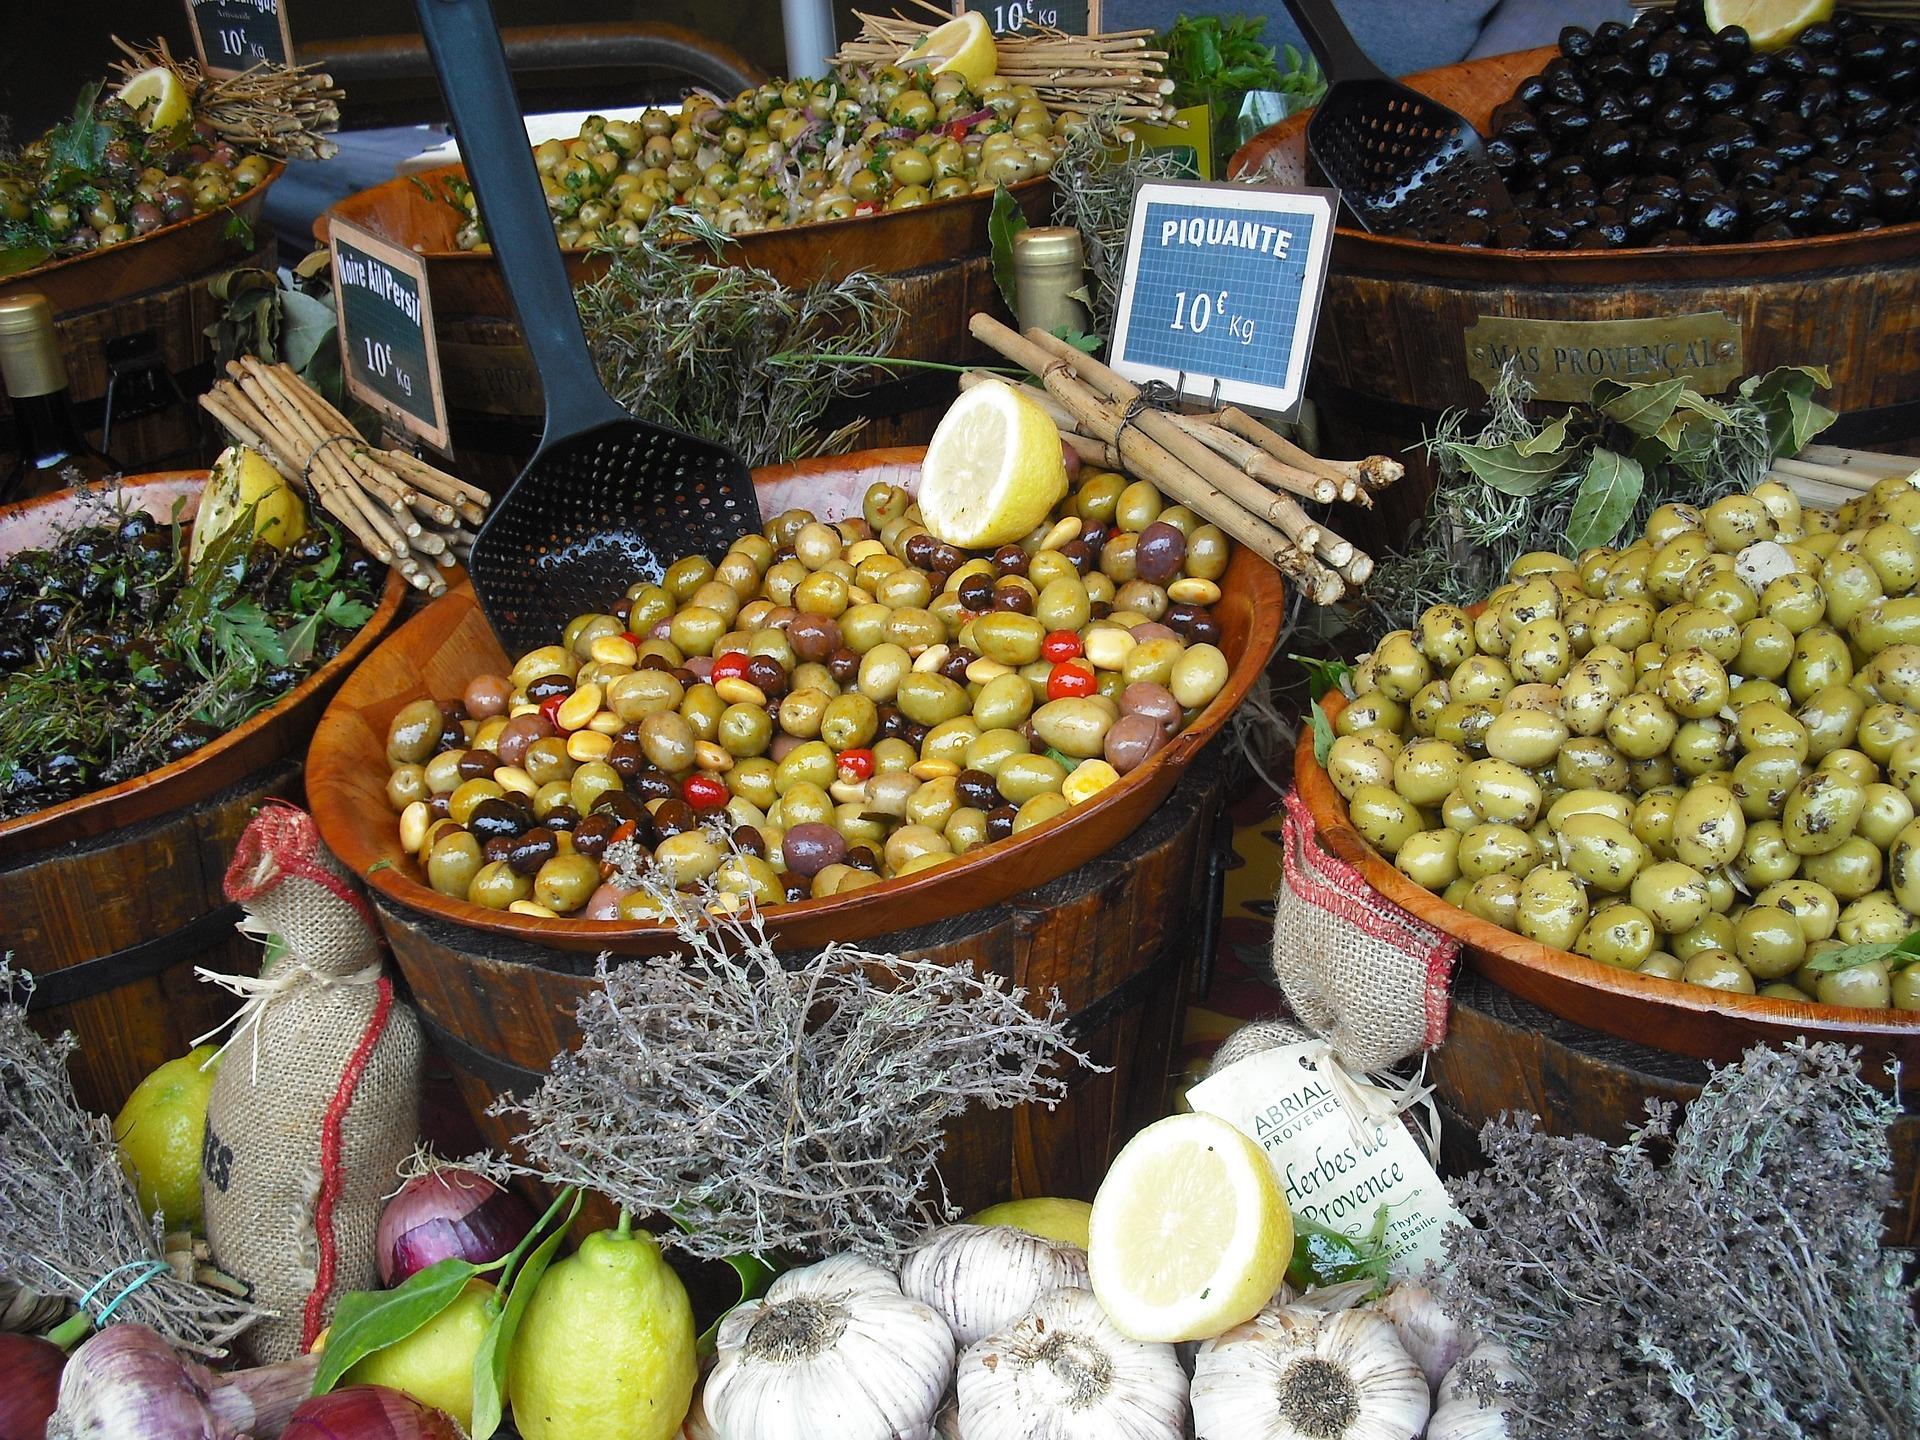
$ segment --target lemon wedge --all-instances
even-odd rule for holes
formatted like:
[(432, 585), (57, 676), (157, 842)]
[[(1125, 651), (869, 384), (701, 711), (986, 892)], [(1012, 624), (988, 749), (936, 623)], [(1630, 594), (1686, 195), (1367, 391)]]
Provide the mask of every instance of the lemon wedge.
[(173, 69), (163, 65), (148, 68), (130, 77), (118, 90), (117, 97), (137, 115), (150, 105), (144, 120), (147, 131), (152, 133), (170, 130), (188, 117), (191, 109), (191, 98), (188, 88)]
[(1830, 19), (1835, 9), (1834, 0), (1706, 0), (1704, 11), (1708, 26), (1716, 32), (1735, 26), (1744, 27), (1755, 50), (1770, 52), (1786, 46), (1809, 26)]
[(1255, 1142), (1226, 1121), (1199, 1112), (1171, 1116), (1140, 1131), (1115, 1159), (1097, 1193), (1090, 1220), (1089, 1263), (1093, 1292), (1116, 1327), (1134, 1340), (1169, 1343), (1214, 1337), (1254, 1316), (1279, 1289), (1293, 1250), (1292, 1218), (1267, 1156)]
[(997, 49), (991, 29), (982, 13), (970, 11), (933, 29), (901, 56), (899, 62), (903, 67), (932, 66), (935, 74), (954, 72), (961, 75), (970, 89), (976, 90), (997, 71)]
[(197, 563), (214, 540), (229, 531), (252, 506), (253, 536), (281, 549), (307, 534), (307, 512), (301, 495), (266, 459), (246, 446), (229, 446), (215, 461), (196, 513), (189, 550), (189, 567)]
[(918, 499), (924, 523), (937, 540), (968, 549), (990, 548), (1019, 539), (1040, 524), (1066, 492), (1068, 483), (1058, 427), (1040, 406), (1003, 382), (992, 380), (965, 392), (951, 405), (928, 445)]

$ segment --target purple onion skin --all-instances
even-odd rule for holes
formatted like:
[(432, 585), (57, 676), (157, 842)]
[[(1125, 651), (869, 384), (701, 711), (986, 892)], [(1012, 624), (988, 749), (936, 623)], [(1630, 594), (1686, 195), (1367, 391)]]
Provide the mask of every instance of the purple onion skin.
[(485, 1177), (456, 1167), (443, 1167), (409, 1180), (383, 1210), (376, 1233), (377, 1267), (382, 1286), (396, 1286), (418, 1271), (447, 1258), (454, 1257), (483, 1265), (510, 1253), (533, 1227), (536, 1217), (524, 1200)]
[(51, 1342), (32, 1336), (0, 1333), (0, 1440), (45, 1440), (47, 1420), (55, 1408), (60, 1375), (66, 1360), (65, 1352)]
[(134, 1323), (116, 1323), (90, 1338), (73, 1353), (60, 1378), (58, 1406), (47, 1424), (46, 1440), (272, 1440), (280, 1435), (299, 1403), (310, 1394), (321, 1360), (317, 1354), (279, 1365), (220, 1375), (175, 1352), (158, 1332)]
[(281, 1440), (463, 1440), (457, 1425), (451, 1417), (387, 1387), (364, 1385), (343, 1388), (301, 1403), (281, 1436)]

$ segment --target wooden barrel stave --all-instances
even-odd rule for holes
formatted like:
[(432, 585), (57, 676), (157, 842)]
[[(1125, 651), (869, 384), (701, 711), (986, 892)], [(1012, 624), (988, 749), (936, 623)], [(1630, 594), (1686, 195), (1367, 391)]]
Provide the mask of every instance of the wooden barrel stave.
[[(1077, 1071), (1060, 1106), (973, 1111), (950, 1132), (941, 1170), (953, 1201), (968, 1211), (1015, 1195), (1058, 1194), (1090, 1197), (1112, 1156), (1138, 1125), (1163, 1112), (1174, 1051), (1197, 951), (1200, 913), (1212, 897), (1205, 882), (1207, 842), (1220, 801), (1223, 766), (1211, 753), (1196, 761), (1167, 804), (1109, 855), (1009, 901), (864, 943), (869, 949), (948, 963), (962, 961), (1026, 989), (1036, 1003), (1056, 986), (1069, 1013), (1090, 1022), (1078, 1039), (1106, 1072)], [(427, 1034), (441, 1049), (486, 1142), (506, 1149), (514, 1143), (513, 1125), (486, 1112), (504, 1094), (537, 1084), (555, 1055), (578, 1041), (573, 1014), (594, 986), (595, 957), (492, 937), (411, 913), (377, 897), (378, 915)]]

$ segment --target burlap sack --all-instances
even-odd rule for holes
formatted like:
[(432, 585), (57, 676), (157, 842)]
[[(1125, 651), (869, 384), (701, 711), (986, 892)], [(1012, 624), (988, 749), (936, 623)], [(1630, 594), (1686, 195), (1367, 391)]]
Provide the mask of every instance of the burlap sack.
[(287, 805), (266, 807), (245, 830), (225, 880), (226, 894), (248, 911), (241, 928), (257, 936), (278, 935), (288, 951), (257, 980), (201, 974), (247, 997), (210, 1097), (201, 1177), (208, 1239), (217, 1265), (251, 1287), (253, 1300), (278, 1312), (247, 1337), (260, 1361), (285, 1360), (310, 1348), (342, 1291), (375, 1286), (375, 1230), (384, 1198), (396, 1185), (396, 1169), (416, 1144), (422, 1047), (418, 1021), (382, 969), (380, 941), (369, 908), (321, 845), (310, 816)]
[(1278, 895), (1271, 955), (1275, 979), (1295, 1017), (1329, 1041), (1346, 1067), (1359, 1073), (1381, 1070), (1419, 1051), (1439, 1045), (1445, 1039), (1450, 977), (1460, 942), (1411, 915), (1376, 892), (1354, 868), (1320, 848), (1311, 813), (1295, 791), (1287, 793), (1282, 827), (1283, 879)]

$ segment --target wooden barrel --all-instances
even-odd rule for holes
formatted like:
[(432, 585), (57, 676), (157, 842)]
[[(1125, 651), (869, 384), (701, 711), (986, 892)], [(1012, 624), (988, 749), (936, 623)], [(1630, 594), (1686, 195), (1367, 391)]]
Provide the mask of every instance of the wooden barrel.
[[(64, 258), (0, 280), (0, 299), (16, 293), (41, 293), (51, 306), (74, 401), (83, 425), (98, 444), (110, 384), (114, 387), (115, 422), (108, 440), (111, 456), (131, 474), (200, 462), (203, 433), (194, 399), (211, 381), (212, 343), (205, 332), (222, 312), (209, 290), (213, 279), (241, 265), (273, 268), (274, 246), (270, 233), (255, 229), (267, 190), (285, 167), (277, 161), (264, 180), (229, 207), (165, 226), (123, 244)], [(154, 376), (161, 393), (144, 398), (140, 371), (148, 358), (171, 382)], [(0, 449), (12, 448), (10, 409), (0, 393)], [(162, 399), (173, 400), (171, 385), (185, 398), (138, 415), (130, 412)]]
[[(302, 754), (325, 704), (356, 663), (384, 636), (397, 617), (405, 586), (391, 575), (374, 616), (340, 653), (269, 708), (200, 750), (159, 770), (0, 824), (0, 887), (7, 896), (0, 924), (0, 950), (12, 951), (12, 965), (35, 976), (28, 1009), (45, 1034), (73, 1031), (80, 1043), (71, 1065), (77, 1096), (90, 1109), (112, 1113), (146, 1072), (185, 1051), (229, 1012), (233, 997), (194, 978), (194, 965), (229, 973), (257, 968), (258, 947), (233, 933), (238, 911), (225, 903), (220, 882), (239, 836), (257, 805), (269, 797), (301, 798)], [(0, 509), (0, 554), (48, 540), (52, 525), (74, 513), (71, 491)], [(206, 472), (148, 476), (129, 484), (126, 494), (158, 519), (196, 501)]]
[[(1529, 1004), (1480, 974), (1464, 973), (1454, 986), (1447, 1041), (1433, 1054), (1429, 1071), (1442, 1110), (1443, 1169), (1460, 1175), (1484, 1163), (1477, 1139), (1486, 1122), (1510, 1111), (1538, 1115), (1549, 1134), (1593, 1136), (1618, 1145), (1645, 1120), (1648, 1100), (1684, 1105), (1697, 1096), (1709, 1073), (1704, 1063), (1583, 1027)], [(1888, 1216), (1888, 1243), (1906, 1248), (1920, 1238), (1920, 1114), (1908, 1108), (1891, 1129), (1896, 1201)]]
[[(1586, 399), (1596, 378), (1644, 381), (1714, 367), (1703, 388), (1715, 392), (1739, 376), (1785, 365), (1827, 365), (1835, 383), (1820, 399), (1842, 415), (1826, 438), (1840, 444), (1897, 446), (1920, 435), (1920, 367), (1909, 332), (1920, 298), (1920, 222), (1860, 234), (1725, 245), (1561, 252), (1462, 248), (1340, 229), (1336, 235), (1309, 381), (1329, 453), (1399, 453), (1419, 442), (1449, 408), (1483, 409), (1487, 395), (1478, 377), (1497, 371), (1501, 355), (1513, 352), (1544, 399)], [(1408, 83), (1454, 108), (1484, 132), (1492, 110), (1558, 52), (1548, 48), (1457, 64), (1408, 77)], [(1233, 158), (1232, 174), (1300, 184), (1306, 180), (1305, 113), (1260, 133)], [(1370, 549), (1402, 539), (1431, 493), (1431, 472), (1422, 464), (1423, 483), (1393, 487), (1368, 520)], [(1598, 322), (1626, 322), (1609, 331), (1589, 329)]]
[[(492, 254), (457, 250), (452, 242), (460, 215), (432, 198), (463, 167), (451, 166), (394, 179), (345, 199), (315, 221), (315, 236), (323, 241), (334, 218), (423, 252), (455, 456), (463, 474), (477, 483), (498, 487), (516, 476), (537, 443), (543, 421), (542, 390)], [(978, 309), (1005, 313), (992, 277), (987, 228), (992, 196), (975, 194), (903, 211), (740, 236), (724, 253), (729, 260), (763, 268), (789, 287), (802, 288), (864, 270), (877, 274), (904, 317), (894, 356), (960, 364), (992, 358), (968, 333), (967, 320)], [(956, 392), (951, 372), (879, 371), (831, 406), (820, 427), (825, 434), (855, 419), (867, 422), (853, 442), (863, 448), (925, 443)], [(1050, 224), (1052, 182), (1036, 178), (1013, 188), (1031, 223)], [(604, 272), (605, 258), (576, 250), (567, 254), (568, 271), (577, 285)]]

